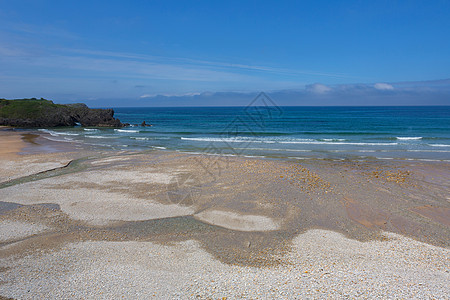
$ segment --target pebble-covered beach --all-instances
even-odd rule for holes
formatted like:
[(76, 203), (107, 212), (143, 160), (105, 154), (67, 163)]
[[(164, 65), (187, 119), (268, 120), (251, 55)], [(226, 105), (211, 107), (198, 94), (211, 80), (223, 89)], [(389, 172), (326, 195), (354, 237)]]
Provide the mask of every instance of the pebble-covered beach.
[[(149, 298), (252, 299), (275, 298), (392, 298), (445, 299), (449, 296), (450, 263), (449, 259), (450, 215), (449, 165), (444, 163), (396, 161), (333, 161), (309, 159), (297, 161), (187, 154), (168, 151), (92, 151), (68, 144), (54, 151), (30, 151), (34, 145), (20, 133), (0, 130), (0, 167), (0, 296), (15, 299), (66, 298)], [(35, 139), (36, 147), (42, 147), (42, 140)]]

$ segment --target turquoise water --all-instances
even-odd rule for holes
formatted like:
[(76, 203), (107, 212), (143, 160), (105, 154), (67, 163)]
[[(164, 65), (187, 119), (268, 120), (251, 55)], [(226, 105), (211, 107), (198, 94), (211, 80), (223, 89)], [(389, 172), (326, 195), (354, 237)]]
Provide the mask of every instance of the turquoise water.
[(282, 107), (254, 106), (248, 107), (115, 108), (115, 116), (125, 123), (140, 124), (144, 121), (154, 126), (148, 127), (134, 126), (121, 129), (80, 128), (40, 130), (49, 133), (48, 138), (53, 139), (86, 143), (94, 147), (127, 150), (165, 149), (185, 152), (297, 159), (313, 158), (330, 159), (400, 159), (450, 161), (450, 106), (440, 107)]

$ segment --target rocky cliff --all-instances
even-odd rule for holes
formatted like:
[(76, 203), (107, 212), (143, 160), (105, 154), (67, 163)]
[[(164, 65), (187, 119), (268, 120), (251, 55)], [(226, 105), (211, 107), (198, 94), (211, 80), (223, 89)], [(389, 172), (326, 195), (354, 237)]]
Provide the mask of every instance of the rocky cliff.
[(67, 105), (55, 104), (51, 101), (43, 99), (36, 99), (22, 99), (12, 100), (0, 99), (0, 125), (7, 126), (32, 128), (35, 127), (49, 127), (74, 126), (80, 122), (81, 126), (104, 127), (122, 127), (123, 125), (119, 119), (114, 118), (114, 111), (111, 109), (93, 109), (89, 108), (84, 104), (69, 104)]

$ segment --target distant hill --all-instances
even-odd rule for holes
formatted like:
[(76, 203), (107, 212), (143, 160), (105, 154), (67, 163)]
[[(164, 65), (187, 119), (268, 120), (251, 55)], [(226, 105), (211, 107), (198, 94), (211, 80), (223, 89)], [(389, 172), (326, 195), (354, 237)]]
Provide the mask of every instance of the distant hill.
[(114, 118), (114, 111), (111, 109), (89, 109), (86, 105), (81, 103), (77, 104), (69, 104), (65, 105), (59, 104), (54, 104), (51, 100), (31, 98), (32, 99), (13, 99), (15, 100), (0, 99), (0, 125), (26, 128), (47, 127), (76, 126), (78, 122), (85, 127), (122, 127), (123, 125), (120, 120)]

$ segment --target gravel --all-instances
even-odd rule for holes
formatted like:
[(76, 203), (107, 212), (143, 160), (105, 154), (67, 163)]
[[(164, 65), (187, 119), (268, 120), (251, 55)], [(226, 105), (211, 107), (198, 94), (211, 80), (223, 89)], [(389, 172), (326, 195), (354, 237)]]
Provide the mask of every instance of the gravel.
[(215, 225), (234, 230), (245, 231), (267, 231), (280, 229), (278, 224), (270, 218), (265, 216), (251, 215), (245, 214), (245, 215), (232, 212), (215, 210), (206, 210), (194, 215), (195, 218), (204, 222)]
[(40, 233), (50, 229), (48, 227), (40, 224), (35, 224), (23, 222), (15, 221), (2, 221), (0, 224), (0, 242), (4, 242), (12, 240), (15, 240), (31, 236)]
[(8, 267), (7, 271), (0, 273), (0, 294), (7, 297), (34, 299), (43, 297), (56, 299), (79, 298), (93, 299), (130, 298), (158, 298), (175, 299), (198, 298), (203, 299), (242, 298), (246, 299), (265, 298), (279, 298), (283, 299), (304, 298), (399, 298), (417, 299), (447, 298), (449, 294), (449, 250), (429, 245), (393, 233), (384, 233), (389, 241), (358, 242), (331, 231), (311, 230), (294, 238), (292, 251), (282, 258), (282, 264), (269, 268), (258, 268), (223, 264), (201, 248), (199, 244), (192, 240), (171, 245), (163, 245), (147, 242), (84, 242), (68, 244), (60, 250), (34, 254), (20, 259), (11, 257), (1, 260), (1, 264)]

